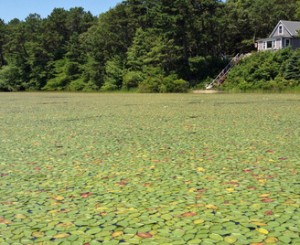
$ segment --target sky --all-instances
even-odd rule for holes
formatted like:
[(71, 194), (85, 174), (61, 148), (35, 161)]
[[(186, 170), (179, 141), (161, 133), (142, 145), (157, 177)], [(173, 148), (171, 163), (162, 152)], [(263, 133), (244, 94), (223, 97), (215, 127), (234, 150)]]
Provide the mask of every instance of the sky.
[(97, 16), (101, 13), (105, 12), (111, 8), (115, 7), (117, 4), (122, 2), (122, 0), (0, 0), (0, 19), (4, 20), (7, 24), (11, 19), (17, 18), (23, 20), (30, 14), (35, 13), (39, 14), (42, 18), (46, 18), (51, 13), (54, 8), (64, 8), (66, 11), (73, 7), (83, 7), (85, 11), (90, 11), (93, 15)]

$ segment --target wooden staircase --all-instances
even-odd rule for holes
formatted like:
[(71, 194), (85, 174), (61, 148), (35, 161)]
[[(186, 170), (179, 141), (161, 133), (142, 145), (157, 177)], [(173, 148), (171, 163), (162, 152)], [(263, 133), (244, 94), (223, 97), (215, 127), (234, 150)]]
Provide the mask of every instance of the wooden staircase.
[(209, 90), (216, 86), (217, 86), (223, 83), (226, 79), (228, 73), (235, 65), (239, 63), (244, 56), (243, 54), (238, 54), (234, 57), (233, 57), (226, 67), (224, 68), (212, 82), (207, 85), (206, 84), (206, 89)]

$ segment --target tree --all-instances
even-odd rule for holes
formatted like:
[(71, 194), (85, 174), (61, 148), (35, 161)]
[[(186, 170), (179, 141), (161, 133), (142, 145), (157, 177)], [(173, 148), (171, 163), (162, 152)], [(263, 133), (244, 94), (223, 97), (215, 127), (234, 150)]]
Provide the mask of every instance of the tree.
[(290, 58), (287, 63), (283, 74), (285, 79), (290, 80), (295, 80), (299, 82), (300, 82), (300, 55), (299, 57), (300, 52), (299, 51), (295, 51)]
[(174, 71), (178, 56), (175, 54), (179, 47), (175, 47), (172, 40), (169, 40), (156, 29), (148, 29), (144, 32), (140, 27), (136, 33), (132, 45), (129, 49), (127, 55), (127, 68), (130, 70), (138, 71), (151, 74), (151, 72), (165, 74), (169, 74)]
[(3, 51), (4, 52), (5, 37), (6, 27), (4, 22), (1, 18), (0, 21), (0, 70), (2, 66), (5, 65), (4, 55)]
[(296, 13), (296, 0), (255, 0), (257, 1), (249, 0), (227, 0), (225, 6), (226, 11), (225, 20), (227, 23), (226, 38), (224, 40), (228, 42), (227, 47), (227, 53), (242, 53), (254, 50), (254, 44), (257, 39), (267, 37), (279, 20), (294, 20)]
[[(255, 39), (267, 36), (279, 19), (289, 20), (299, 16), (300, 10), (299, 0), (229, 0), (225, 1), (217, 0), (126, 0), (96, 18), (90, 13), (79, 7), (69, 9), (55, 8), (49, 16), (43, 19), (37, 14), (31, 14), (23, 21), (15, 19), (6, 24), (0, 20), (0, 73), (3, 68), (2, 84), (9, 81), (13, 70), (16, 81), (15, 86), (10, 85), (10, 89), (88, 90), (129, 88), (136, 87), (146, 91), (151, 90), (161, 92), (178, 90), (178, 86), (185, 90), (186, 80), (191, 87), (208, 78), (214, 76), (224, 67), (228, 57), (253, 50)], [(259, 80), (274, 79), (274, 69), (265, 63), (260, 73), (255, 72), (248, 77), (256, 76)], [(290, 64), (286, 76), (290, 73), (294, 69)]]
[(124, 65), (124, 59), (123, 59), (119, 56), (116, 55), (106, 62), (105, 67), (105, 75), (104, 80), (105, 80), (104, 84), (102, 88), (104, 90), (113, 90), (120, 89), (122, 86), (123, 79)]
[(6, 44), (3, 46), (4, 51), (4, 55), (6, 62), (10, 66), (18, 69), (13, 69), (15, 70), (19, 79), (24, 83), (29, 80), (30, 72), (30, 67), (27, 61), (28, 57), (28, 51), (26, 47), (26, 34), (24, 26), (24, 23), (17, 19), (14, 19), (7, 24)]
[(20, 78), (19, 73), (19, 71), (17, 67), (12, 65), (5, 65), (7, 66), (3, 66), (0, 70), (0, 91), (16, 91), (23, 90), (22, 81)]
[(127, 17), (126, 6), (125, 4), (120, 4), (116, 6), (116, 7), (101, 15), (100, 16), (97, 23), (90, 28), (85, 34), (81, 36), (81, 42), (85, 51), (88, 55), (89, 62), (85, 68), (85, 73), (89, 79), (93, 77), (94, 82), (96, 82), (98, 86), (102, 86), (105, 81), (106, 65), (113, 57), (117, 56), (121, 59), (125, 59), (127, 50), (131, 43), (132, 38), (128, 32), (127, 28), (129, 21)]
[(295, 15), (295, 19), (300, 19), (300, 1), (296, 1)]

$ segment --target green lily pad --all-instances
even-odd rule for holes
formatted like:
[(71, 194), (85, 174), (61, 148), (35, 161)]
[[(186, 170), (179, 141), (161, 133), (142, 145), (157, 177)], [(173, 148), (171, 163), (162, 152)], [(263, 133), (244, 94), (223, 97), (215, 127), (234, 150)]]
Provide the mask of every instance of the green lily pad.
[(221, 235), (213, 233), (214, 234), (210, 234), (209, 236), (212, 240), (219, 241), (223, 241), (223, 237)]
[(201, 219), (196, 219), (198, 220), (194, 220), (193, 223), (197, 225), (197, 224), (201, 224), (205, 222), (205, 221)]
[(190, 245), (197, 244), (201, 244), (201, 241), (203, 240), (198, 239), (194, 239), (192, 240), (191, 240), (187, 243)]
[(234, 236), (226, 236), (224, 239), (224, 241), (230, 244), (234, 244), (237, 240), (238, 239)]
[(279, 241), (285, 243), (285, 244), (289, 244), (291, 241), (291, 237), (287, 236), (279, 236), (278, 239)]
[(99, 233), (101, 230), (101, 228), (96, 227), (94, 228), (88, 229), (86, 232), (86, 234), (93, 234), (91, 235)]
[[(17, 241), (26, 245), (26, 241), (80, 244), (89, 243), (115, 243), (121, 241), (125, 244), (232, 244), (267, 243), (269, 237), (275, 237), (279, 243), (298, 244), (300, 213), (297, 192), (298, 175), (296, 171), (299, 163), (298, 148), (300, 140), (297, 136), (298, 128), (295, 122), (299, 119), (297, 95), (273, 94), (222, 94), (207, 96), (188, 94), (184, 95), (90, 94), (41, 93), (7, 94), (0, 95), (0, 123), (4, 130), (0, 131), (1, 146), (0, 163), (0, 185), (7, 188), (0, 188), (1, 205), (0, 228), (1, 232), (0, 243), (12, 244)], [(138, 238), (137, 233), (152, 234), (151, 238)], [(53, 238), (61, 233), (68, 237)], [(62, 101), (64, 106), (59, 106)]]

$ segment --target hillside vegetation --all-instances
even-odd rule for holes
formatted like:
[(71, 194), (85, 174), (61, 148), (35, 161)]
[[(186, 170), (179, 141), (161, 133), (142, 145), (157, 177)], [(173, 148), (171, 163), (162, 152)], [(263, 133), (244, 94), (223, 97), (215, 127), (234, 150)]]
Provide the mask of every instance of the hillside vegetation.
[(97, 17), (79, 7), (69, 9), (55, 8), (47, 18), (43, 18), (38, 14), (32, 13), (24, 20), (14, 19), (7, 23), (0, 19), (0, 91), (44, 90), (49, 91), (103, 91), (137, 89), (142, 92), (183, 92), (216, 75), (225, 65), (228, 61), (226, 57), (230, 57), (238, 53), (250, 52), (254, 49), (253, 43), (256, 39), (266, 37), (280, 19), (289, 20), (297, 20), (300, 16), (300, 8), (297, 0), (238, 0), (228, 0), (224, 2), (219, 0), (126, 0)]
[(276, 52), (272, 51), (255, 53), (244, 59), (241, 63), (233, 68), (229, 73), (226, 82), (222, 85), (222, 89), (227, 90), (247, 91), (252, 90), (272, 90), (279, 91), (289, 89), (300, 89), (300, 50), (284, 49)]

